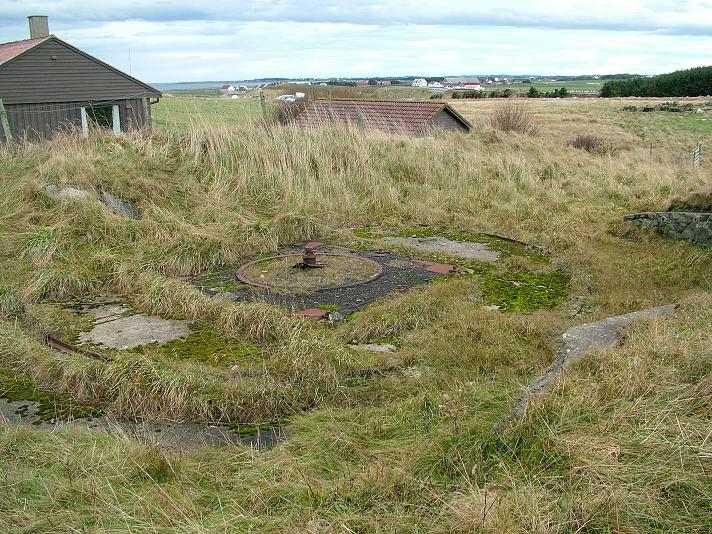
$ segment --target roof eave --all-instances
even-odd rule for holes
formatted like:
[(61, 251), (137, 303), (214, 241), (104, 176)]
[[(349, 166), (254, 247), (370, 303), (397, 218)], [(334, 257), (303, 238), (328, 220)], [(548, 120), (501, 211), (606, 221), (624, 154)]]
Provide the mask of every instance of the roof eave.
[(458, 112), (448, 104), (446, 103), (443, 109), (446, 110), (454, 116), (458, 120), (467, 128), (468, 132), (472, 130), (473, 127), (471, 123), (466, 119)]

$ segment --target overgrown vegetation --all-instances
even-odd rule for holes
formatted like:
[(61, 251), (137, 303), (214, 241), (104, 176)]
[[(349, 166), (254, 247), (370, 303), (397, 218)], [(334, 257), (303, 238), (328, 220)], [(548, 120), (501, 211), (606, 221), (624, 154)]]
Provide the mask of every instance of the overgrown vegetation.
[(580, 135), (569, 141), (569, 146), (577, 149), (584, 150), (590, 153), (596, 153), (601, 154), (606, 153), (609, 149), (608, 145), (601, 139), (595, 136), (589, 135)]
[[(388, 531), (453, 532), (705, 532), (710, 530), (710, 409), (712, 258), (708, 250), (642, 233), (619, 222), (623, 214), (664, 206), (670, 199), (709, 188), (709, 167), (693, 167), (679, 156), (692, 142), (711, 143), (710, 133), (655, 127), (663, 114), (622, 114), (612, 102), (530, 99), (522, 105), (539, 126), (536, 137), (486, 126), (469, 135), (445, 134), (419, 139), (340, 129), (305, 131), (281, 127), (196, 125), (123, 136), (64, 137), (0, 156), (0, 366), (31, 386), (75, 405), (101, 405), (110, 415), (176, 421), (218, 421), (243, 427), (286, 420), (290, 439), (270, 452), (204, 449), (174, 453), (126, 437), (71, 427), (50, 431), (0, 424), (1, 530), (177, 532), (253, 531), (268, 532)], [(483, 231), (543, 246), (549, 254), (492, 238), (505, 254), (490, 270), (394, 294), (333, 327), (297, 319), (277, 306), (210, 299), (188, 283), (197, 272), (219, 270), (298, 239), (346, 240), (353, 227), (368, 227), (372, 234), (441, 234), (456, 239), (483, 239)], [(52, 301), (112, 292), (123, 296), (136, 310), (196, 321), (194, 335), (185, 342), (117, 354), (112, 364), (77, 355), (53, 353), (25, 329), (25, 320), (72, 335), (83, 319), (49, 310)], [(563, 377), (552, 392), (533, 403), (522, 421), (501, 424), (522, 386), (547, 368), (559, 347), (560, 333), (575, 324), (669, 302), (682, 303), (673, 316), (628, 328), (621, 347), (593, 354)], [(48, 184), (107, 190), (136, 205), (141, 219), (121, 218), (93, 198), (55, 200), (42, 191)], [(601, 158), (567, 147), (567, 142), (582, 133), (613, 141), (622, 148)], [(454, 104), (469, 120), (485, 122), (497, 103), (475, 100)], [(398, 346), (390, 353), (356, 352), (345, 344), (381, 339)], [(572, 311), (565, 294), (589, 303)], [(644, 135), (635, 120), (642, 115), (651, 123)]]
[(536, 127), (532, 116), (522, 104), (502, 104), (495, 109), (490, 118), (489, 122), (490, 126), (497, 130), (507, 133), (514, 132), (522, 134), (532, 134), (536, 132)]

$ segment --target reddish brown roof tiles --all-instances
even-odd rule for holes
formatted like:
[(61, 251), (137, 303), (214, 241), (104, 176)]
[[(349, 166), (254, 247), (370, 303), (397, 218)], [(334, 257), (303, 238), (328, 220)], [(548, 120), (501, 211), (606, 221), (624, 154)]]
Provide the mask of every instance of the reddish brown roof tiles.
[(42, 38), (30, 39), (5, 43), (0, 45), (0, 64), (5, 62), (30, 49), (48, 38), (44, 37)]
[(319, 127), (333, 123), (344, 124), (416, 136), (423, 135), (429, 126), (430, 121), (440, 112), (446, 110), (469, 131), (471, 125), (446, 103), (442, 102), (396, 101), (346, 100), (334, 99), (330, 102), (326, 100), (318, 100), (308, 105), (293, 121), (294, 125), (304, 127)]

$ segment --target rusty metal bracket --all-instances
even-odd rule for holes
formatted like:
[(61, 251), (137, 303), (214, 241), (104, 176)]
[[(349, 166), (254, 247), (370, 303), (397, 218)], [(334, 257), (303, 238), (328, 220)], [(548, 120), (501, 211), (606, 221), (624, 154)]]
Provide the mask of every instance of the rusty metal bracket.
[(101, 361), (108, 363), (114, 361), (111, 357), (76, 346), (61, 340), (47, 333), (44, 338), (47, 345), (54, 349), (64, 353), (74, 353), (79, 354)]
[(305, 245), (302, 260), (294, 265), (293, 268), (305, 269), (316, 268), (321, 268), (326, 266), (326, 264), (317, 260), (316, 253), (315, 251), (316, 247), (312, 245)]

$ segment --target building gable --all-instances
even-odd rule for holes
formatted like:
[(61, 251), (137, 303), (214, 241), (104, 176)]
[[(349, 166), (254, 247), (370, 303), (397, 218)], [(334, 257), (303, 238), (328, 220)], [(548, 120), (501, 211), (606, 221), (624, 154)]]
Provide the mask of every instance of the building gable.
[(0, 96), (5, 104), (95, 101), (106, 101), (148, 97), (158, 97), (162, 94), (150, 86), (88, 55), (55, 37), (50, 37), (32, 48), (0, 65)]

